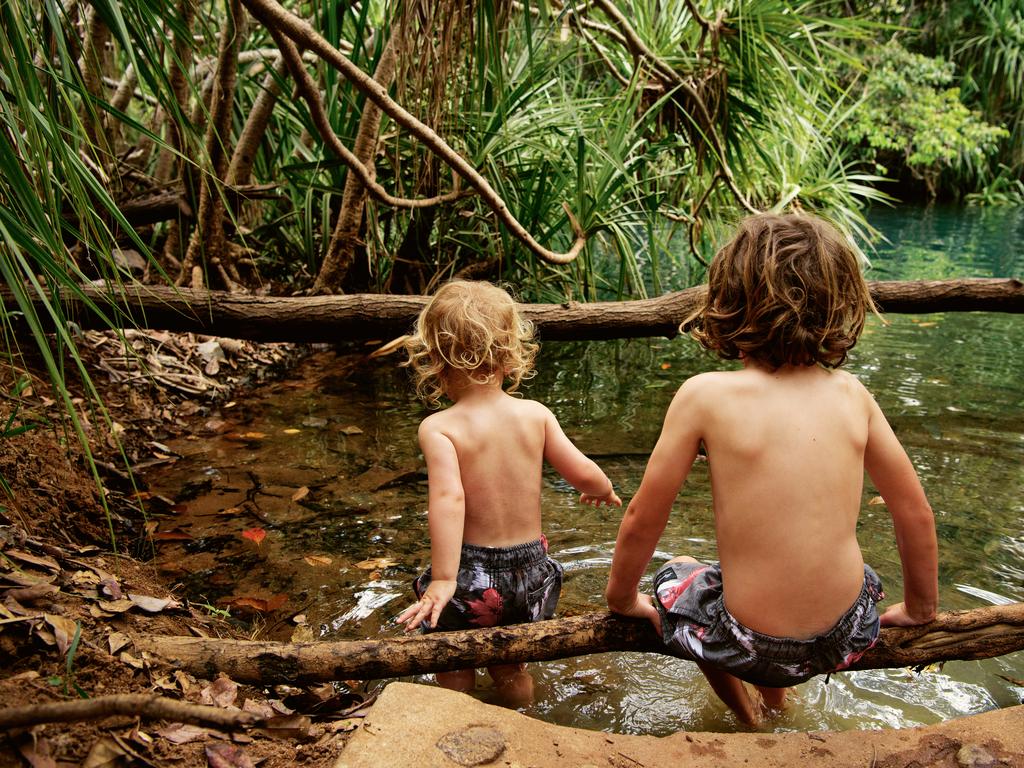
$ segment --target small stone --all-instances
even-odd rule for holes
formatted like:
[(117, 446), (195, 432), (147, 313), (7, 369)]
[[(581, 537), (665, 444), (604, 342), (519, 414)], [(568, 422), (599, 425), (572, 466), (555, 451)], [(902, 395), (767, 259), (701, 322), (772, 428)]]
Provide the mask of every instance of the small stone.
[(439, 739), (436, 746), (452, 761), (467, 768), (491, 763), (504, 753), (507, 743), (501, 732), (494, 728), (479, 726), (472, 726), (445, 734)]
[(981, 746), (977, 744), (965, 744), (957, 753), (956, 757), (958, 765), (964, 768), (990, 768), (996, 765), (996, 758)]

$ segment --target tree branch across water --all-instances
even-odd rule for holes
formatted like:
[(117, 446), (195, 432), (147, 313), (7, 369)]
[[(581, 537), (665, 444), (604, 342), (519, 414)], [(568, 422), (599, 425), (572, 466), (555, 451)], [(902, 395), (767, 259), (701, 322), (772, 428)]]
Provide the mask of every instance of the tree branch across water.
[[(379, 339), (384, 341), (407, 333), (427, 300), (426, 296), (362, 294), (302, 297), (273, 297), (141, 285), (108, 290), (94, 286), (82, 286), (79, 292), (62, 294), (67, 316), (83, 328), (109, 328), (101, 314), (125, 317), (121, 324), (180, 332), (191, 332), (267, 342), (336, 342)], [(633, 301), (520, 305), (524, 315), (535, 323), (542, 340), (584, 340), (650, 337), (676, 337), (680, 325), (702, 301), (707, 288), (699, 286), (653, 298)], [(884, 313), (912, 313), (976, 311), (1024, 313), (1024, 281), (1012, 278), (982, 278), (938, 281), (870, 281), (871, 294)], [(13, 302), (8, 291), (0, 287), (0, 302)], [(48, 316), (39, 300), (40, 317)]]
[[(623, 651), (667, 653), (649, 622), (622, 618), (609, 613), (594, 613), (520, 625), (358, 641), (294, 643), (207, 638), (146, 636), (135, 638), (136, 650), (149, 652), (194, 675), (211, 679), (221, 671), (235, 681), (255, 684), (306, 683), (350, 679), (378, 679), (490, 665), (549, 660), (598, 653)], [(994, 657), (1024, 649), (1024, 602), (940, 614), (932, 623), (920, 627), (883, 629), (878, 643), (849, 669), (916, 667), (953, 660), (974, 660)]]

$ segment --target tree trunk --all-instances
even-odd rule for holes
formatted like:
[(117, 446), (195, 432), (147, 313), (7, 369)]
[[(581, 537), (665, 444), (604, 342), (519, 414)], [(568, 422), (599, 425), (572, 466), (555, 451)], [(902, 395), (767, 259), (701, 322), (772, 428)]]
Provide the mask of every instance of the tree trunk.
[[(224, 231), (225, 208), (221, 188), (225, 180), (230, 160), (227, 149), (230, 139), (239, 47), (244, 28), (244, 13), (240, 0), (227, 0), (228, 11), (219, 46), (217, 68), (211, 99), (209, 122), (206, 129), (205, 154), (209, 166), (203, 176), (195, 225), (178, 279), (178, 285), (191, 282), (196, 288), (195, 268), (201, 264), (205, 266), (227, 260), (227, 243)], [(233, 280), (223, 270), (220, 275), (227, 289), (233, 288)]]
[[(109, 315), (112, 304), (131, 315), (140, 326), (179, 332), (193, 332), (259, 341), (324, 342), (394, 338), (407, 332), (427, 300), (424, 296), (361, 294), (342, 296), (272, 297), (150, 286), (126, 287), (122, 296), (91, 286), (82, 286), (81, 293)], [(696, 287), (654, 298), (636, 301), (521, 305), (523, 314), (535, 323), (542, 340), (584, 340), (662, 336), (670, 338), (678, 335), (678, 326), (700, 302), (707, 288)], [(895, 313), (973, 311), (1024, 313), (1024, 282), (1014, 278), (982, 278), (941, 281), (883, 281), (869, 283), (872, 294), (884, 311)], [(108, 325), (84, 304), (80, 297), (62, 293), (69, 317), (84, 328), (104, 328)], [(0, 288), (0, 300), (10, 305), (10, 293)], [(40, 317), (48, 316), (39, 303)]]
[[(622, 651), (667, 653), (648, 621), (624, 619), (605, 612), (591, 614), (518, 625), (359, 641), (294, 643), (186, 637), (145, 636), (134, 639), (136, 650), (151, 653), (196, 676), (212, 679), (221, 671), (237, 682), (265, 685), (284, 682), (305, 683), (352, 679), (376, 679), (517, 662), (543, 661), (589, 654)], [(858, 669), (920, 666), (947, 661), (991, 658), (1024, 649), (1024, 602), (940, 614), (931, 624), (917, 628), (883, 628), (879, 643), (849, 668)]]
[[(349, 172), (346, 177), (340, 213), (325, 256), (313, 288), (313, 293), (333, 293), (338, 292), (353, 263), (364, 212), (366, 196), (366, 187), (355, 173)], [(375, 177), (375, 159), (381, 122), (383, 113), (377, 104), (366, 100), (353, 148), (353, 154)], [(387, 91), (395, 77), (402, 30), (401, 24), (395, 24), (382, 52), (373, 76), (379, 87)]]
[(283, 58), (278, 56), (262, 82), (261, 90), (252, 107), (236, 146), (228, 169), (226, 182), (230, 186), (248, 185), (257, 152), (264, 135), (281, 91), (281, 83), (288, 70)]

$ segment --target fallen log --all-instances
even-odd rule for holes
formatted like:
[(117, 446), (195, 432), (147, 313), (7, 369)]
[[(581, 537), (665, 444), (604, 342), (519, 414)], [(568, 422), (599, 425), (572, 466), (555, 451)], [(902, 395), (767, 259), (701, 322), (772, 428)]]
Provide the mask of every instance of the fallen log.
[[(318, 682), (355, 679), (378, 679), (505, 663), (541, 661), (598, 653), (623, 651), (667, 653), (649, 622), (623, 618), (604, 612), (511, 626), (357, 641), (295, 643), (186, 637), (137, 636), (134, 640), (136, 650), (161, 657), (175, 667), (210, 680), (221, 671), (237, 682), (260, 684)], [(1024, 650), (1024, 602), (940, 614), (933, 622), (920, 627), (883, 629), (878, 644), (850, 667), (854, 669), (917, 667), (945, 661), (984, 659)]]
[[(427, 299), (423, 296), (362, 294), (328, 296), (280, 297), (138, 285), (111, 291), (97, 286), (81, 286), (81, 296), (61, 293), (68, 317), (84, 328), (104, 328), (108, 326), (84, 298), (109, 316), (121, 313), (140, 327), (180, 332), (191, 332), (267, 342), (331, 342), (374, 339), (387, 340), (408, 332)], [(701, 301), (707, 288), (699, 286), (649, 299), (634, 301), (520, 305), (525, 316), (535, 323), (541, 338), (548, 340), (586, 340), (661, 336), (671, 338), (678, 334), (678, 326)], [(869, 283), (872, 294), (884, 313), (918, 313), (976, 311), (1024, 313), (1024, 281), (1012, 278), (980, 278), (937, 281), (877, 281)], [(5, 289), (0, 289), (0, 299), (6, 308), (12, 308), (12, 295)], [(42, 318), (48, 316), (37, 299), (36, 306)]]

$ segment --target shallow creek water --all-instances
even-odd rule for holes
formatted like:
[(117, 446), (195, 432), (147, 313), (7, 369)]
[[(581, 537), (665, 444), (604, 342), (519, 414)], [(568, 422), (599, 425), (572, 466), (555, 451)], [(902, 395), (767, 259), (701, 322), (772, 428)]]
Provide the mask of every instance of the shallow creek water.
[[(161, 519), (161, 531), (176, 526), (190, 538), (160, 543), (156, 561), (192, 601), (212, 604), (233, 597), (288, 601), (263, 630), (270, 637), (288, 639), (298, 614), (321, 639), (358, 639), (400, 634), (391, 620), (411, 600), (410, 581), (428, 561), (425, 475), (416, 442), (416, 426), (426, 413), (411, 395), (407, 374), (393, 357), (347, 371), (352, 358), (332, 351), (309, 359), (295, 378), (268, 386), (251, 399), (224, 406), (192, 437), (169, 446), (184, 458), (147, 476), (154, 491), (179, 501), (179, 516)], [(918, 469), (936, 514), (940, 544), (941, 609), (950, 610), (1024, 599), (1024, 317), (981, 313), (891, 315), (887, 327), (872, 318), (847, 367), (873, 391)], [(689, 375), (721, 366), (689, 339), (545, 344), (525, 395), (546, 402), (581, 449), (598, 461), (627, 500), (635, 491), (674, 389)], [(628, 733), (666, 734), (680, 729), (727, 731), (744, 729), (711, 693), (695, 665), (655, 654), (599, 654), (531, 665), (538, 699), (527, 713), (558, 724)], [(1024, 692), (1024, 652), (981, 662), (954, 662), (916, 674), (904, 669), (844, 673), (802, 684), (792, 707), (766, 730), (852, 729), (925, 724), (1021, 702)], [(1024, 275), (1024, 211), (879, 211), (872, 220), (893, 241), (874, 256), (869, 278), (898, 279)], [(548, 472), (543, 491), (545, 528), (553, 555), (565, 565), (566, 577), (559, 609), (564, 615), (599, 609), (621, 512), (581, 507), (570, 487)], [(698, 462), (677, 503), (655, 561), (680, 553), (713, 559), (715, 550), (707, 464)], [(901, 572), (889, 516), (867, 483), (858, 534), (866, 558), (880, 574), (891, 599), (901, 594)], [(259, 544), (241, 534), (255, 527), (267, 532)], [(491, 700), (483, 676), (479, 697)]]

